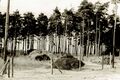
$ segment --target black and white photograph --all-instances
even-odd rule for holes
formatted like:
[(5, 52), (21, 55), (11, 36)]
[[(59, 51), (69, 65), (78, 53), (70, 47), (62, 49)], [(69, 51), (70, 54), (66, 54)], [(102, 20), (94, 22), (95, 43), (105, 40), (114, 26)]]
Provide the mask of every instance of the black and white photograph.
[(120, 80), (120, 22), (120, 0), (0, 0), (0, 80)]

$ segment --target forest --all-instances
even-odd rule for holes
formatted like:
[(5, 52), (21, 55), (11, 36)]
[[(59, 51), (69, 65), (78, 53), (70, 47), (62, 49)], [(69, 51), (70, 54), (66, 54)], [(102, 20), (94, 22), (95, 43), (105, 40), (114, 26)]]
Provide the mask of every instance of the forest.
[(21, 56), (25, 56), (29, 55), (32, 51), (36, 50), (43, 51), (47, 51), (51, 53), (53, 53), (53, 55), (58, 55), (70, 54), (74, 56), (77, 56), (80, 61), (83, 57), (87, 57), (88, 58), (92, 56), (98, 57), (101, 56), (108, 56), (112, 55), (112, 66), (114, 69), (114, 57), (120, 56), (120, 35), (119, 37), (120, 31), (120, 17), (116, 15), (114, 9), (112, 14), (107, 13), (109, 5), (109, 2), (103, 3), (97, 2), (94, 4), (85, 0), (83, 0), (80, 4), (80, 5), (76, 11), (72, 8), (68, 10), (69, 9), (64, 9), (64, 12), (60, 12), (59, 8), (57, 7), (53, 10), (53, 14), (49, 17), (43, 13), (41, 12), (36, 18), (35, 16), (32, 12), (28, 12), (20, 15), (19, 10), (17, 10), (9, 15), (9, 24), (7, 38), (7, 49), (6, 53), (2, 53), (4, 52), (5, 27), (6, 17), (6, 13), (4, 13), (0, 12), (0, 56), (5, 60), (3, 61), (7, 61), (7, 56), (15, 56), (13, 57)]

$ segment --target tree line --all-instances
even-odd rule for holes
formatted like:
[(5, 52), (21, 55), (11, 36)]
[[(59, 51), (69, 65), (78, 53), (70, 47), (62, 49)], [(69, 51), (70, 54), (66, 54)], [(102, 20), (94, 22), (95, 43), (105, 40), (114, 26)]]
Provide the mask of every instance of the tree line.
[[(40, 13), (38, 17), (36, 18), (32, 12), (28, 12), (21, 15), (18, 10), (16, 11), (12, 14), (10, 14), (9, 19), (10, 19), (8, 33), (8, 39), (11, 43), (11, 46), (12, 50), (17, 50), (16, 49), (17, 40), (24, 40), (22, 41), (26, 43), (23, 44), (23, 50), (26, 49), (26, 54), (27, 52), (27, 50), (32, 50), (33, 48), (34, 41), (34, 37), (37, 37), (39, 41), (41, 37), (47, 38), (45, 37), (47, 36), (53, 36), (54, 39), (56, 35), (58, 38), (58, 52), (61, 52), (60, 46), (61, 42), (61, 36), (64, 36), (65, 40), (71, 41), (71, 37), (74, 37), (76, 46), (74, 47), (82, 46), (82, 47), (84, 50), (84, 55), (88, 56), (89, 55), (88, 52), (90, 45), (94, 45), (95, 49), (94, 50), (94, 54), (97, 55), (101, 55), (100, 49), (103, 43), (105, 45), (107, 49), (105, 53), (106, 54), (110, 52), (112, 53), (113, 41), (113, 29), (115, 21), (114, 18), (115, 14), (109, 15), (107, 12), (109, 6), (109, 2), (105, 3), (96, 2), (94, 5), (93, 3), (86, 1), (88, 0), (83, 0), (78, 8), (75, 12), (73, 8), (69, 9), (64, 9), (64, 12), (60, 12), (58, 7), (55, 8), (52, 15), (48, 18), (44, 13)], [(1, 39), (4, 38), (5, 24), (5, 17), (6, 13), (4, 13), (4, 14), (0, 12), (0, 37)], [(117, 15), (116, 39), (115, 40), (115, 49), (120, 51), (120, 44), (119, 39), (120, 41), (119, 35), (120, 31), (119, 22), (119, 18)], [(66, 47), (64, 51), (65, 53), (69, 53), (69, 50), (66, 51), (66, 48), (69, 48), (69, 45), (66, 44), (65, 47)], [(24, 47), (27, 46), (27, 49)], [(13, 51), (14, 53), (15, 56), (15, 52)], [(77, 47), (76, 50), (77, 52)]]

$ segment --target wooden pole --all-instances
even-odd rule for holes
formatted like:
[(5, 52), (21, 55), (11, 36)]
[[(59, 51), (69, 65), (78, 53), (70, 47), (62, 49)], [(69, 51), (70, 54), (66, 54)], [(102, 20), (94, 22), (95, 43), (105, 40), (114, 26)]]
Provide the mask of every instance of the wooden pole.
[(9, 12), (10, 4), (10, 0), (8, 0), (7, 10), (6, 14), (6, 18), (5, 29), (5, 34), (4, 47), (4, 60), (6, 63), (7, 57), (7, 43), (8, 33), (9, 21)]
[[(7, 59), (7, 45), (8, 33), (9, 21), (9, 14), (10, 4), (10, 0), (8, 0), (7, 8), (6, 17), (5, 29), (5, 33), (4, 44), (4, 63), (6, 63)], [(6, 69), (5, 67), (3, 74), (7, 73), (6, 72)]]
[(14, 55), (12, 55), (11, 62), (11, 68), (12, 66), (11, 70), (12, 68), (11, 74), (12, 72), (12, 78), (14, 75)]
[(10, 58), (8, 61), (8, 78), (10, 78)]
[(115, 19), (114, 26), (113, 39), (113, 48), (112, 61), (112, 68), (114, 68), (114, 63), (115, 51), (115, 38), (116, 26), (116, 21), (117, 9), (117, 4), (116, 0), (115, 1), (114, 5), (115, 3), (115, 14), (114, 21)]
[(102, 54), (102, 71), (104, 68), (104, 54)]
[(53, 54), (52, 52), (51, 63), (51, 73), (53, 76)]
[(4, 73), (4, 71), (7, 66), (9, 60), (9, 58), (3, 66), (1, 70), (0, 71), (1, 75), (5, 74)]

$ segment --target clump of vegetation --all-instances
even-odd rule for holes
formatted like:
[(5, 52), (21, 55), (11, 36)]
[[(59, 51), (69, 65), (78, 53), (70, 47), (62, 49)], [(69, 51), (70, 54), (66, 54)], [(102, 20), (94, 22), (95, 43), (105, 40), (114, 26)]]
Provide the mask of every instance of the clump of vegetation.
[[(110, 57), (107, 55), (106, 54), (103, 58), (103, 63), (107, 65), (111, 64), (109, 63), (113, 61), (110, 61)], [(91, 61), (91, 62), (99, 64), (102, 64), (102, 57), (98, 57), (100, 58), (93, 58)]]
[[(58, 59), (55, 62), (56, 65), (53, 64), (53, 66), (54, 68), (57, 68), (57, 66), (59, 67), (60, 69), (71, 70), (71, 69), (76, 69), (79, 68), (79, 60), (77, 58), (75, 58), (72, 55), (69, 54), (65, 54), (64, 56)], [(83, 67), (85, 64), (81, 61), (81, 67)], [(58, 65), (56, 66), (56, 65)]]
[(46, 60), (50, 60), (50, 57), (48, 55), (44, 54), (42, 55), (37, 55), (35, 58), (35, 60), (39, 61)]

